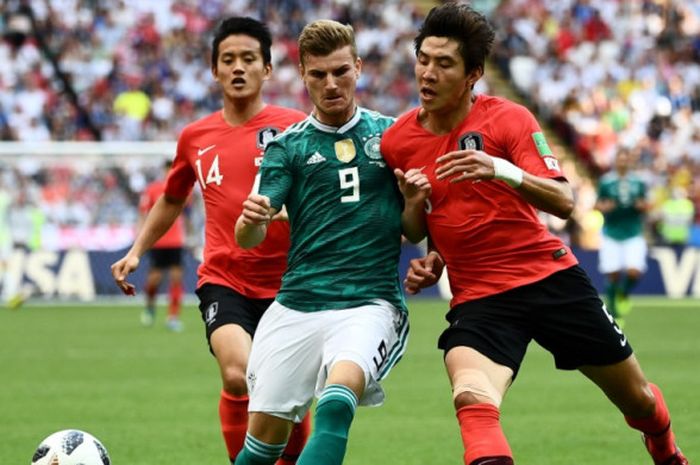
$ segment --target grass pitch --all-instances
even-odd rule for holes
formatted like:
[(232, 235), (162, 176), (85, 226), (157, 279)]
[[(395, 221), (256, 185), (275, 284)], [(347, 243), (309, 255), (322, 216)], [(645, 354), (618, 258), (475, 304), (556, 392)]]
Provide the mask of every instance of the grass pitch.
[[(185, 332), (175, 335), (164, 328), (164, 309), (159, 309), (159, 319), (153, 328), (142, 328), (139, 323), (140, 305), (54, 305), (37, 301), (15, 311), (0, 308), (0, 465), (28, 465), (34, 450), (42, 438), (55, 431), (68, 428), (84, 429), (101, 439), (109, 451), (114, 465), (228, 465), (218, 426), (219, 376), (215, 361), (208, 351), (199, 314), (193, 305), (184, 310)], [(555, 371), (549, 354), (532, 344), (519, 376), (502, 405), (502, 421), (518, 465), (650, 465), (638, 434), (626, 427), (623, 418), (594, 386), (578, 373)], [(407, 353), (385, 382), (387, 401), (382, 408), (359, 408), (351, 433), (345, 465), (462, 465), (462, 448), (441, 355), (434, 345), (444, 326), (445, 301), (410, 299), (412, 333)], [(664, 389), (681, 446), (693, 465), (700, 461), (700, 300), (671, 300), (660, 298), (637, 298), (625, 330), (648, 377)]]

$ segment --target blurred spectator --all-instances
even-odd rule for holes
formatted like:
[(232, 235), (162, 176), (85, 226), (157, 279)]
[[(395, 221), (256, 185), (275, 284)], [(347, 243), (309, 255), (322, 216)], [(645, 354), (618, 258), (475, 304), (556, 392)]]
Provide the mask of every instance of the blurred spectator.
[(661, 216), (658, 224), (661, 240), (668, 245), (687, 245), (689, 241), (692, 227), (695, 217), (695, 209), (692, 201), (688, 198), (686, 190), (681, 187), (674, 187), (669, 198), (662, 203), (661, 210)]

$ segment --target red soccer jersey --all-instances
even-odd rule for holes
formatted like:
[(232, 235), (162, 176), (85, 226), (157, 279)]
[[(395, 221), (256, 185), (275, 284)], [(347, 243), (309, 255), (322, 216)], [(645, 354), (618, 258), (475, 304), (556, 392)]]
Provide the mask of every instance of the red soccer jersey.
[(503, 158), (534, 175), (550, 178), (564, 178), (557, 162), (548, 147), (537, 121), (527, 109), (501, 98), (480, 95), (476, 99), (468, 115), (451, 133), (437, 136), (423, 128), (418, 119), (419, 108), (402, 115), (382, 137), (381, 151), (390, 167), (405, 170), (423, 167), (433, 187), (427, 210), (427, 225), (432, 242), (446, 262), (453, 299), (450, 305), (454, 306), (460, 303), (495, 294), (543, 279), (555, 272), (579, 263), (570, 250), (539, 221), (536, 210), (522, 198), (518, 192), (500, 180), (450, 183), (447, 179), (437, 180), (435, 176), (436, 158), (457, 149), (479, 149), (492, 156)]
[[(156, 241), (152, 248), (158, 249), (167, 248), (181, 248), (184, 244), (184, 220), (180, 215), (171, 227), (160, 239)], [(146, 189), (142, 194), (140, 199), (139, 208), (140, 212), (144, 215), (148, 213), (158, 199), (165, 192), (165, 182), (161, 180), (157, 180), (148, 185)]]
[(190, 194), (194, 183), (198, 182), (202, 190), (206, 216), (204, 258), (198, 271), (199, 277), (198, 286), (208, 283), (227, 286), (250, 298), (273, 298), (281, 285), (281, 276), (287, 265), (286, 260), (289, 247), (289, 227), (287, 222), (275, 221), (271, 223), (265, 240), (257, 247), (247, 250), (240, 248), (235, 241), (234, 234), (235, 223), (242, 210), (242, 204), (252, 190), (267, 142), (290, 125), (306, 118), (305, 113), (268, 104), (264, 109), (245, 124), (240, 126), (231, 126), (224, 120), (221, 110), (187, 126), (178, 139), (177, 153), (166, 183), (166, 195), (176, 198), (185, 198)]

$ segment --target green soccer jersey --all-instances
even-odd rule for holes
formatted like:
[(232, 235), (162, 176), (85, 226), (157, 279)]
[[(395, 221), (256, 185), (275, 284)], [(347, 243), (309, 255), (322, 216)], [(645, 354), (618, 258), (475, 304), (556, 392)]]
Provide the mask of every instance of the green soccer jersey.
[(288, 264), (277, 299), (283, 305), (301, 311), (317, 311), (361, 306), (375, 299), (382, 299), (405, 311), (405, 304), (399, 281), (398, 269), (401, 241), (401, 216), (403, 201), (395, 177), (384, 161), (379, 149), (381, 135), (393, 123), (394, 119), (359, 107), (351, 120), (340, 128), (324, 125), (312, 116), (294, 125), (267, 145), (260, 171), (259, 193), (270, 197), (272, 206), (278, 210), (286, 204), (291, 230), (291, 245)]
[(625, 240), (642, 234), (643, 228), (643, 213), (635, 208), (635, 201), (646, 198), (646, 186), (640, 178), (629, 173), (624, 178), (613, 172), (606, 175), (601, 178), (598, 189), (598, 199), (609, 199), (615, 202), (615, 208), (604, 215), (603, 233), (608, 237), (618, 240)]

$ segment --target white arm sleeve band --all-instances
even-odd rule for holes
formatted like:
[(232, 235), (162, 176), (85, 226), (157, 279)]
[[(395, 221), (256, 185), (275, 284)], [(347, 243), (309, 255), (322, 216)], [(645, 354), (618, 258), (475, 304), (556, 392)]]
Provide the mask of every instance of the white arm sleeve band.
[(510, 187), (517, 188), (522, 184), (523, 176), (523, 170), (506, 160), (498, 157), (491, 157), (493, 162), (495, 174), (494, 178), (506, 182)]

